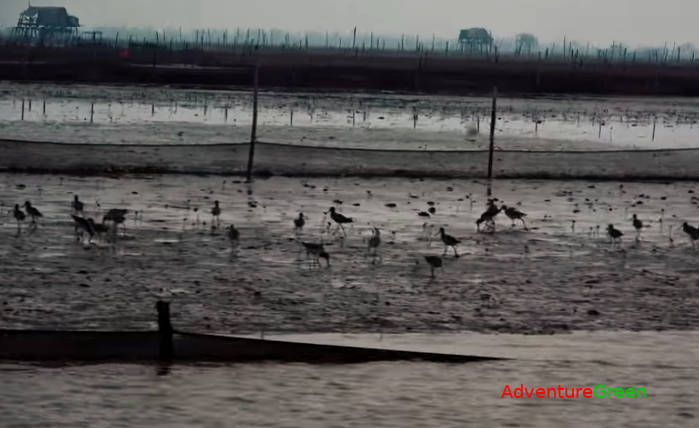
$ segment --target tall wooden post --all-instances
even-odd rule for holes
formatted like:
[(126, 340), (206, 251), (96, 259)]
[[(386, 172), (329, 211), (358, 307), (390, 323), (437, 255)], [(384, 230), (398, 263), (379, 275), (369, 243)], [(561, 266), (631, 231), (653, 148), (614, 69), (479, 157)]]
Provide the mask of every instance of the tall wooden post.
[(493, 155), (494, 149), (494, 136), (497, 116), (496, 118), (496, 114), (497, 87), (496, 85), (493, 89), (492, 109), (491, 113), (490, 136), (489, 154), (488, 167), (488, 179), (492, 178)]
[(172, 360), (173, 356), (173, 330), (170, 319), (170, 308), (168, 302), (158, 301), (156, 304), (156, 308), (158, 312), (158, 324), (160, 340), (159, 347), (159, 356), (161, 360)]
[(247, 174), (246, 176), (249, 183), (252, 179), (252, 173), (256, 138), (257, 126), (258, 102), (259, 71), (259, 63), (256, 63), (255, 67), (254, 78), (254, 86), (253, 109), (253, 115), (252, 124), (250, 145), (249, 150), (249, 156), (247, 170)]

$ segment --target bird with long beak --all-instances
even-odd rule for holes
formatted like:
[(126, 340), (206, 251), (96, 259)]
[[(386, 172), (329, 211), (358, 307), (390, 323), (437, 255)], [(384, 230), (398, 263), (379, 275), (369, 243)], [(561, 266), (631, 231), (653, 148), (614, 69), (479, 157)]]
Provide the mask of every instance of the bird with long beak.
[(444, 227), (440, 227), (439, 232), (442, 241), (444, 245), (444, 251), (443, 255), (446, 255), (449, 247), (451, 247), (454, 251), (454, 256), (459, 257), (456, 247), (461, 241), (450, 235), (446, 234)]
[(505, 215), (512, 221), (512, 227), (515, 227), (515, 220), (519, 220), (523, 223), (524, 231), (528, 229), (525, 222), (524, 218), (528, 215), (524, 213), (513, 207), (509, 207), (503, 204), (499, 210), (504, 211)]
[(503, 209), (497, 207), (492, 199), (488, 201), (488, 207), (486, 211), (482, 213), (480, 217), (476, 222), (477, 227), (477, 231), (480, 232), (480, 225), (484, 222), (490, 226), (493, 232), (495, 231), (495, 223), (494, 219), (499, 213)]
[(346, 236), (346, 233), (343, 224), (348, 224), (353, 223), (353, 218), (347, 217), (337, 212), (334, 207), (330, 207), (329, 212), (331, 218), (338, 226), (342, 230), (344, 235)]
[(25, 201), (25, 202), (24, 206), (26, 210), (28, 215), (32, 218), (32, 224), (36, 224), (36, 222), (37, 218), (43, 217), (42, 213), (37, 209), (33, 206), (31, 205), (30, 201)]

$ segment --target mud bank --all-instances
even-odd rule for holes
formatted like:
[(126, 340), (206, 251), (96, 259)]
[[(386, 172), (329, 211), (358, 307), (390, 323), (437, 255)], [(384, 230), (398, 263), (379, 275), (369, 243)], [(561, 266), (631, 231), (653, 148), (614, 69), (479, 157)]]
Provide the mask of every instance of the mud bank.
[[(46, 172), (72, 174), (95, 174), (134, 172), (242, 175), (246, 169), (249, 146), (244, 144), (192, 145), (96, 145), (0, 140), (0, 170), (18, 172)], [(255, 174), (263, 176), (277, 175), (290, 176), (409, 176), (474, 178), (485, 177), (487, 173), (488, 151), (475, 151), (372, 150), (301, 146), (259, 142), (256, 147), (255, 160)], [(699, 180), (699, 149), (673, 149), (667, 150), (637, 150), (581, 152), (496, 150), (494, 161), (494, 176), (498, 178), (580, 178), (603, 179), (660, 179)]]
[[(696, 254), (681, 228), (682, 222), (699, 223), (695, 182), (655, 183), (530, 180), (495, 180), (492, 194), (527, 213), (528, 232), (500, 217), (495, 235), (476, 233), (475, 222), (485, 206), (486, 184), (472, 180), (327, 178), (305, 179), (276, 177), (247, 184), (225, 177), (177, 175), (124, 176), (119, 178), (0, 174), (0, 285), (0, 321), (6, 329), (135, 330), (154, 329), (152, 301), (159, 299), (171, 300), (173, 324), (184, 331), (229, 333), (290, 332), (341, 332), (472, 331), (530, 333), (566, 332), (573, 330), (683, 330), (699, 328), (699, 271)], [(80, 196), (88, 216), (99, 219), (106, 210), (119, 207), (129, 209), (125, 236), (114, 247), (96, 238), (91, 246), (76, 243), (70, 206), (74, 193)], [(443, 245), (433, 236), (441, 225), (461, 241), (456, 259), (451, 250), (433, 279), (423, 256), (443, 254)], [(9, 208), (28, 199), (45, 214), (37, 229), (30, 232), (25, 223), (19, 236)], [(311, 267), (299, 242), (322, 242), (331, 256), (330, 267)], [(328, 219), (322, 213), (332, 206), (355, 221), (346, 234), (325, 232)], [(373, 227), (380, 228), (382, 240), (376, 259), (367, 255), (367, 240)], [(625, 233), (621, 245), (611, 247), (603, 230), (610, 222)], [(221, 229), (212, 230), (210, 210), (215, 199), (222, 205)], [(233, 250), (223, 229), (233, 223), (240, 231), (240, 245)], [(630, 217), (635, 212), (646, 225), (637, 243)], [(294, 233), (292, 220), (301, 211), (308, 217), (303, 232)], [(418, 216), (432, 201), (437, 212), (429, 218)]]

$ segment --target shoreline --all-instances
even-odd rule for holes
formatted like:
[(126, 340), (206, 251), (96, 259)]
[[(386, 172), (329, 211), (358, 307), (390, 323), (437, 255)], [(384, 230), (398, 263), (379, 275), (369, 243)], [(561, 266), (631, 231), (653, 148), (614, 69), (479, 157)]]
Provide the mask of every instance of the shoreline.
[[(0, 139), (0, 152), (7, 153), (0, 161), (0, 172), (45, 173), (83, 175), (164, 174), (223, 175), (245, 175), (249, 144), (181, 145), (137, 145), (56, 143)], [(254, 174), (263, 177), (277, 176), (294, 177), (409, 177), (454, 178), (486, 178), (488, 151), (478, 150), (461, 151), (385, 150), (292, 145), (257, 141)], [(493, 178), (623, 180), (699, 180), (699, 149), (655, 149), (651, 150), (557, 151), (496, 150)]]

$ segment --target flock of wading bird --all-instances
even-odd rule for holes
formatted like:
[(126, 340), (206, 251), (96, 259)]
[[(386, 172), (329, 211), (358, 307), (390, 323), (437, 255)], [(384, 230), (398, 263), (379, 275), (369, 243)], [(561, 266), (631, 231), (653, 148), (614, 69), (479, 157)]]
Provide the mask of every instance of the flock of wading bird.
[[(111, 244), (116, 244), (120, 224), (125, 234), (128, 209), (114, 208), (109, 210), (102, 217), (102, 221), (98, 223), (92, 218), (85, 215), (85, 205), (75, 194), (70, 207), (77, 241), (90, 244), (95, 237)], [(528, 230), (525, 219), (528, 215), (518, 209), (504, 204), (496, 205), (496, 197), (487, 200), (487, 208), (476, 221), (476, 232), (494, 233), (496, 226), (495, 218), (501, 213), (511, 220), (513, 229), (517, 221), (521, 222), (523, 230)], [(432, 234), (428, 227), (427, 223), (423, 223), (423, 231), (429, 241), (438, 235), (444, 247), (442, 255), (425, 255), (424, 259), (430, 267), (431, 277), (435, 276), (435, 269), (443, 267), (443, 259), (451, 249), (455, 258), (460, 257), (457, 248), (462, 241), (447, 233), (444, 227), (440, 227), (437, 234)], [(354, 219), (338, 212), (335, 207), (330, 207), (324, 214), (323, 222), (327, 233), (335, 235), (341, 232), (341, 244), (348, 237), (344, 226), (354, 224)], [(17, 237), (21, 234), (22, 224), (30, 217), (29, 232), (37, 230), (38, 220), (44, 216), (29, 200), (23, 204), (26, 214), (17, 203), (11, 211), (17, 223)], [(324, 259), (328, 268), (330, 264), (330, 255), (321, 238), (320, 242), (309, 242), (301, 241), (302, 249), (313, 267), (321, 267), (320, 258)], [(381, 258), (379, 251), (382, 242), (380, 229), (372, 226), (372, 235), (366, 242), (367, 255), (372, 257), (372, 263)], [(624, 234), (611, 223), (606, 229), (611, 247), (619, 245)], [(218, 200), (214, 204), (210, 211), (212, 217), (211, 226), (212, 233), (221, 226), (220, 216), (222, 211)], [(699, 229), (684, 222), (682, 226), (683, 232), (687, 234), (694, 249), (699, 238)], [(233, 248), (237, 248), (240, 240), (240, 231), (232, 224), (226, 228), (226, 235)], [(630, 221), (636, 232), (636, 241), (639, 241), (644, 224), (634, 213)], [(307, 219), (302, 212), (293, 221), (293, 228), (297, 234), (303, 230)], [(421, 217), (430, 217), (436, 213), (434, 202), (428, 202), (429, 208), (417, 214)], [(590, 235), (599, 235), (599, 225), (596, 229), (590, 228)], [(134, 210), (134, 221), (138, 222), (139, 212)], [(199, 224), (198, 208), (193, 208), (197, 216), (196, 224)], [(575, 229), (575, 220), (572, 220), (571, 229)], [(670, 229), (669, 241), (673, 243), (672, 234)], [(101, 214), (101, 208), (98, 201), (96, 204)], [(395, 208), (395, 203), (386, 206)]]

